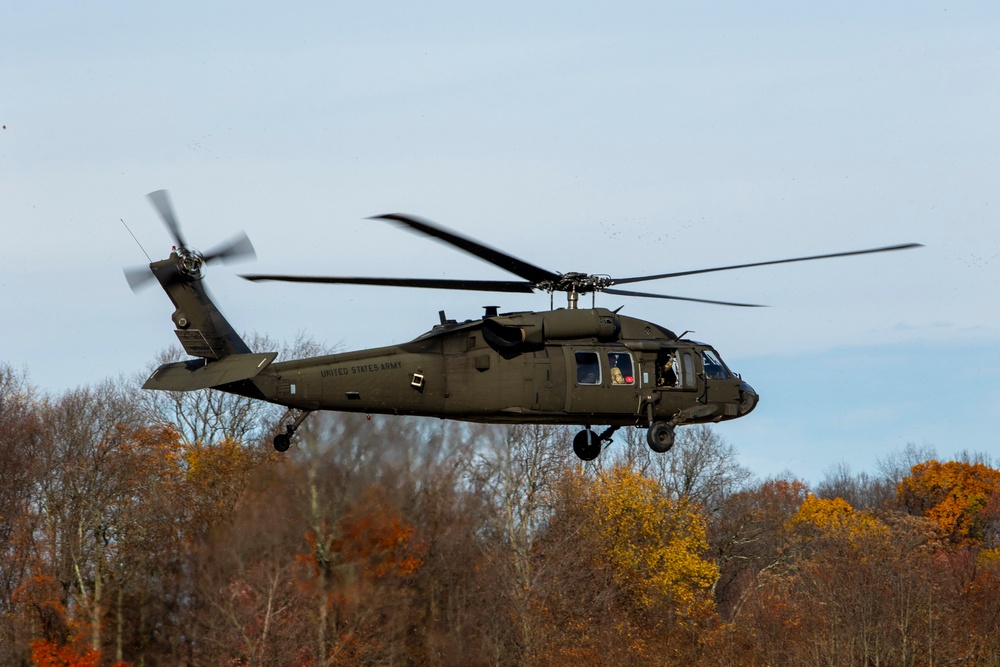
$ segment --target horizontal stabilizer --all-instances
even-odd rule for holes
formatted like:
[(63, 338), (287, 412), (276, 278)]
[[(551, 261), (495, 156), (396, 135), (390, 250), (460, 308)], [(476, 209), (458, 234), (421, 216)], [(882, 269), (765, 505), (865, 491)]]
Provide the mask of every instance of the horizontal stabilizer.
[(277, 356), (277, 352), (267, 353), (234, 354), (217, 361), (208, 361), (204, 359), (194, 359), (161, 365), (143, 385), (143, 389), (174, 391), (188, 391), (215, 387), (242, 380), (253, 378), (274, 361)]

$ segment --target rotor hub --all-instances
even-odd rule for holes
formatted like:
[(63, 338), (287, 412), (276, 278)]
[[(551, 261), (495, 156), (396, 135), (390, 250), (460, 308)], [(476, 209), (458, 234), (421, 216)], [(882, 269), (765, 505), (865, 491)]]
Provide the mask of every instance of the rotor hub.
[(557, 279), (542, 281), (535, 284), (535, 288), (552, 293), (557, 291), (570, 293), (583, 294), (601, 291), (615, 283), (610, 276), (572, 272), (559, 275)]
[(184, 248), (174, 249), (178, 256), (178, 270), (182, 274), (195, 279), (200, 279), (202, 276), (202, 270), (205, 260), (202, 254), (195, 250)]

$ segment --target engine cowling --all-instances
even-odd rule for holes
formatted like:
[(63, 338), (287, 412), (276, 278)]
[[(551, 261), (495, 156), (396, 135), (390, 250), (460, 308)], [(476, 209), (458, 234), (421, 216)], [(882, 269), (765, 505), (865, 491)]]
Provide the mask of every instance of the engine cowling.
[(617, 316), (608, 309), (563, 309), (541, 313), (519, 313), (488, 318), (483, 321), (484, 338), (494, 348), (511, 350), (520, 347), (534, 347), (543, 345), (547, 342), (580, 339), (597, 339), (603, 341), (613, 341), (618, 339), (621, 329)]

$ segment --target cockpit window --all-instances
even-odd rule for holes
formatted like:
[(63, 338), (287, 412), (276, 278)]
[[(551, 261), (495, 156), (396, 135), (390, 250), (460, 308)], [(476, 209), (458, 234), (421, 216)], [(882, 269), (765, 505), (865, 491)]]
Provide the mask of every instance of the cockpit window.
[(576, 351), (575, 356), (577, 367), (577, 380), (578, 384), (591, 385), (596, 385), (601, 383), (601, 371), (599, 357), (597, 352), (589, 351)]
[(711, 379), (722, 380), (729, 379), (731, 375), (715, 352), (712, 350), (704, 350), (702, 354), (706, 378)]
[(631, 354), (623, 352), (609, 352), (608, 356), (611, 384), (626, 386), (635, 384), (635, 379), (633, 371), (633, 364)]

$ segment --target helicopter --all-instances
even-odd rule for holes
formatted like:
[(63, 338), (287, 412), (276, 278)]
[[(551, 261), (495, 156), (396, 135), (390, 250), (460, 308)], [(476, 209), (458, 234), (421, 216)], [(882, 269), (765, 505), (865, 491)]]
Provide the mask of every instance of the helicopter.
[[(186, 244), (166, 190), (147, 195), (176, 243), (168, 257), (124, 272), (134, 291), (154, 277), (175, 307), (172, 317), (177, 338), (191, 359), (160, 365), (144, 383), (143, 389), (169, 391), (215, 389), (288, 407), (272, 443), (276, 451), (288, 451), (295, 432), (311, 412), (322, 410), (374, 414), (424, 416), (483, 423), (512, 424), (526, 423), (582, 426), (571, 442), (576, 456), (585, 461), (596, 459), (618, 429), (627, 426), (646, 428), (649, 448), (661, 454), (673, 448), (678, 426), (740, 419), (752, 412), (760, 400), (755, 389), (727, 366), (712, 345), (680, 336), (663, 326), (601, 307), (579, 308), (580, 295), (599, 293), (749, 308), (757, 305), (619, 289), (621, 285), (697, 274), (916, 248), (917, 243), (684, 271), (620, 278), (597, 274), (552, 272), (418, 217), (393, 213), (374, 217), (452, 246), (520, 277), (520, 281), (250, 274), (241, 276), (250, 281), (364, 285), (516, 293), (549, 292), (551, 310), (500, 313), (498, 306), (487, 306), (482, 318), (458, 322), (439, 312), (439, 322), (427, 332), (403, 344), (276, 362), (277, 352), (253, 352), (213, 303), (202, 280), (206, 264), (256, 256), (252, 244), (244, 233), (203, 254)], [(554, 308), (554, 293), (566, 293), (566, 308)]]

